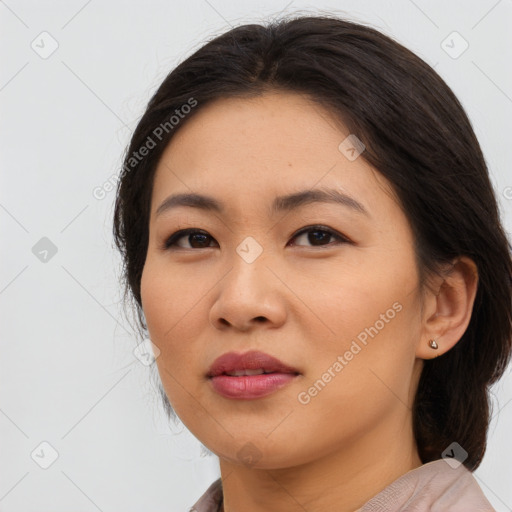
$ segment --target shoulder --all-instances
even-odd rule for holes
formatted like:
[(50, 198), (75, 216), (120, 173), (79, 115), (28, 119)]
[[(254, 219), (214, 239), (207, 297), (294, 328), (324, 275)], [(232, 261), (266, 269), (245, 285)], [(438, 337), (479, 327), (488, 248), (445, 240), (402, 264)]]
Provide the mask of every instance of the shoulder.
[(364, 512), (390, 512), (406, 510), (418, 512), (496, 512), (483, 493), (472, 473), (462, 464), (451, 464), (444, 459), (438, 459), (412, 470), (401, 476), (364, 505), (360, 510)]
[(189, 509), (189, 512), (218, 512), (223, 497), (222, 484), (221, 478), (219, 478), (210, 485), (207, 489), (201, 496), (197, 502)]

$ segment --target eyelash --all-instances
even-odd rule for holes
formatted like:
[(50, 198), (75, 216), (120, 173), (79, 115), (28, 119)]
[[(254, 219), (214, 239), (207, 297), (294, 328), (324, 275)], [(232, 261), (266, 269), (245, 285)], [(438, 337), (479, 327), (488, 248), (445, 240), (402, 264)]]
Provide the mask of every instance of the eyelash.
[[(178, 240), (186, 236), (186, 235), (199, 234), (205, 235), (213, 240), (213, 238), (207, 232), (193, 228), (189, 228), (187, 229), (179, 230), (166, 239), (162, 248), (164, 250), (172, 250), (172, 247), (176, 247), (180, 249), (199, 250), (196, 248), (188, 248), (178, 247), (175, 245)], [(335, 238), (341, 243), (352, 243), (348, 238), (331, 229), (321, 225), (314, 225), (302, 229), (293, 235), (292, 239), (296, 238), (305, 233), (312, 232), (324, 232)], [(305, 247), (327, 247), (332, 245), (332, 243), (317, 246), (311, 245)], [(203, 247), (198, 249), (212, 248), (210, 247)]]

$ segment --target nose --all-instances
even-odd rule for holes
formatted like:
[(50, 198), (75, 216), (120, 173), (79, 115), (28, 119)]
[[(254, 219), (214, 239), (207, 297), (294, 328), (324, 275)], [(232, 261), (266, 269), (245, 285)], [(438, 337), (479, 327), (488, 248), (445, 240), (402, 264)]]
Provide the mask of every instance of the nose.
[(285, 287), (282, 282), (268, 266), (263, 259), (248, 263), (237, 256), (233, 262), (232, 268), (219, 283), (213, 305), (210, 310), (210, 323), (216, 328), (222, 330), (233, 329), (244, 332), (260, 327), (277, 328), (285, 322), (286, 316), (286, 306)]

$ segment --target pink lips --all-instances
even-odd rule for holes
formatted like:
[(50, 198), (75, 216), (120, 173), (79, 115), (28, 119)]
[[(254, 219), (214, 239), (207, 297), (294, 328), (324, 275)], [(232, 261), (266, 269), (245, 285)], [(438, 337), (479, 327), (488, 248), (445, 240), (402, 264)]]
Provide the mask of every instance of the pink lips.
[[(265, 353), (257, 351), (250, 351), (242, 354), (231, 352), (224, 354), (214, 361), (207, 376), (212, 384), (214, 390), (226, 398), (249, 400), (263, 397), (268, 395), (292, 381), (300, 373), (296, 369)], [(236, 372), (244, 373), (246, 369), (249, 375), (228, 375)], [(261, 369), (264, 373), (252, 374)]]

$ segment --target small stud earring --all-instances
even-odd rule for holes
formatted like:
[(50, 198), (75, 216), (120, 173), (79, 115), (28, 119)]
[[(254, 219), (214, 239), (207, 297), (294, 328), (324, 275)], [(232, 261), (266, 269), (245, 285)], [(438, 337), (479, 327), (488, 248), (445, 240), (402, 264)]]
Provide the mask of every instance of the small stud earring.
[(429, 346), (433, 349), (438, 349), (438, 345), (435, 340), (430, 340), (429, 342)]

